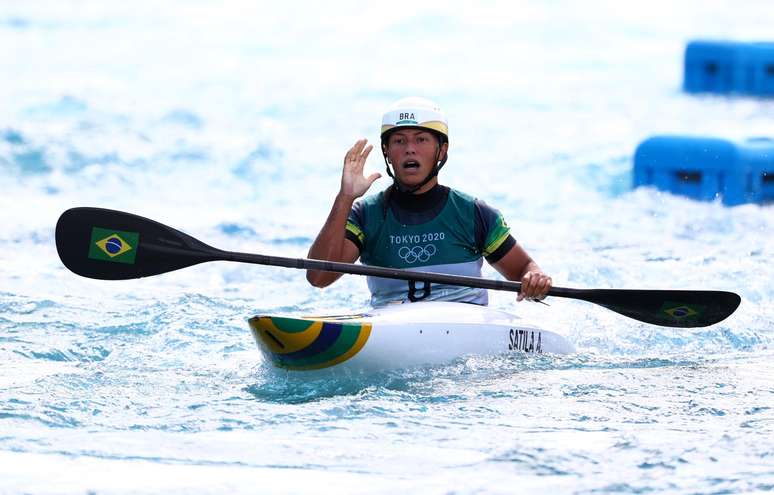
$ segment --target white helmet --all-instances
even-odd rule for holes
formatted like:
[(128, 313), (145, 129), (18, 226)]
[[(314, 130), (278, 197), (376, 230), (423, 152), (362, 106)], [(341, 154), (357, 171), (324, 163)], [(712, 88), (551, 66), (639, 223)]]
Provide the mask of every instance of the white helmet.
[(383, 141), (392, 130), (401, 127), (428, 129), (437, 134), (442, 142), (448, 142), (448, 124), (447, 119), (437, 104), (427, 99), (416, 97), (405, 97), (392, 104), (382, 118), (381, 135)]

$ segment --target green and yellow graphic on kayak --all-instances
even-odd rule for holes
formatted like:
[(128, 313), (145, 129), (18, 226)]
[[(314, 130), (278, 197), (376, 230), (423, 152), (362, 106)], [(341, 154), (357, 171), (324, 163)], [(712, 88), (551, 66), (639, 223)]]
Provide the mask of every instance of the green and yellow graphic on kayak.
[(353, 357), (363, 348), (371, 333), (371, 324), (363, 322), (349, 322), (334, 318), (323, 320), (274, 316), (259, 316), (250, 319), (249, 323), (257, 342), (261, 345), (275, 365), (283, 368), (295, 370), (307, 370), (325, 368), (341, 363)]
[(130, 264), (134, 264), (137, 252), (137, 247), (139, 243), (139, 234), (134, 232), (129, 232), (93, 227), (90, 239), (88, 258), (97, 260)]

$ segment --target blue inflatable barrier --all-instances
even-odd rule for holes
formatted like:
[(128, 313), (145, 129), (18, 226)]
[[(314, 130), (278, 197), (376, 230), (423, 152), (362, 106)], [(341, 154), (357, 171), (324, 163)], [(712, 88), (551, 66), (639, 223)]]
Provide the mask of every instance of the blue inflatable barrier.
[(683, 89), (688, 92), (738, 93), (762, 96), (774, 96), (774, 43), (745, 43), (739, 42), (696, 40), (688, 43), (685, 52)]
[(749, 139), (741, 143), (717, 138), (706, 138), (683, 136), (655, 136), (644, 141), (636, 149), (634, 160), (634, 186), (654, 186), (658, 189), (700, 200), (713, 200), (720, 195), (724, 204), (731, 206), (749, 202), (762, 203), (774, 201), (774, 139), (762, 138)]
[(752, 77), (750, 93), (762, 96), (774, 96), (774, 43), (760, 43), (754, 45), (750, 51), (750, 57), (753, 61), (749, 63), (748, 67), (751, 67)]

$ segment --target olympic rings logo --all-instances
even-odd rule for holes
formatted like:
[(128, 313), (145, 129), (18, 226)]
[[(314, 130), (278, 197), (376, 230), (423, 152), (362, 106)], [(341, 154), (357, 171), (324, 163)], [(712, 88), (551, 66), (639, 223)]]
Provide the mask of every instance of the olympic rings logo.
[(414, 246), (410, 248), (406, 246), (400, 248), (397, 255), (407, 263), (412, 264), (418, 262), (427, 262), (437, 251), (435, 244), (429, 244), (425, 246)]

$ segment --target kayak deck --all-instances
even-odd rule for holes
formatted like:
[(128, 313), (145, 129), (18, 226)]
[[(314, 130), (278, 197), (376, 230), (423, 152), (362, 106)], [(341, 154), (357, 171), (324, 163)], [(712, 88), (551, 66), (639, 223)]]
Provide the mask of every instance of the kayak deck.
[(344, 365), (349, 368), (392, 369), (427, 364), (442, 364), (467, 355), (489, 355), (515, 351), (538, 354), (544, 353), (565, 354), (574, 352), (574, 347), (561, 336), (556, 333), (521, 323), (517, 317), (506, 312), (470, 304), (443, 302), (421, 302), (378, 308), (362, 313), (346, 315), (300, 317), (279, 315), (261, 315), (250, 318), (249, 323), (253, 335), (260, 349), (276, 367), (294, 370), (310, 370)]

